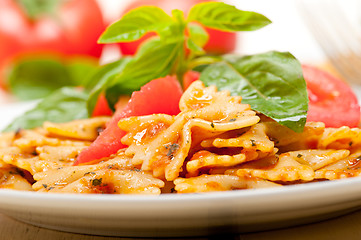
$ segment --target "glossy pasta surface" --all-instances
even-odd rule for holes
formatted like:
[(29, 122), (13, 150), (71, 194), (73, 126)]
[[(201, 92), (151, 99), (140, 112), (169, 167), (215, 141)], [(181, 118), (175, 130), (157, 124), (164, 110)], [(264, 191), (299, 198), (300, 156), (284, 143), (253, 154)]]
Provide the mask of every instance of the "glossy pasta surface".
[(297, 133), (252, 110), (248, 104), (242, 104), (242, 98), (229, 95), (227, 91), (219, 91), (214, 87), (205, 87), (200, 81), (196, 81), (189, 87), (180, 100), (181, 113), (176, 116), (161, 114), (126, 118), (119, 121), (118, 126), (127, 133), (121, 140), (128, 147), (109, 157), (87, 165), (73, 166), (73, 162), (81, 151), (91, 144), (105, 126), (109, 118), (101, 117), (74, 121), (67, 123), (44, 123), (42, 128), (5, 133), (0, 136), (0, 187), (20, 190), (61, 193), (149, 194), (180, 193), (194, 193), (276, 187), (320, 181), (325, 181), (360, 176), (361, 144), (361, 130), (357, 128), (342, 127), (338, 128), (325, 128), (323, 123), (311, 122), (307, 123), (302, 133)]

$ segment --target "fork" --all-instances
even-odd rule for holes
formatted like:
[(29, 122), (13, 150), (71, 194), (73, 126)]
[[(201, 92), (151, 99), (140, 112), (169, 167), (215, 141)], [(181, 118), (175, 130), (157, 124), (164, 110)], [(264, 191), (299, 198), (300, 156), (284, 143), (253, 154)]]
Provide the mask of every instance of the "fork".
[(298, 1), (297, 6), (301, 16), (304, 20), (311, 33), (320, 46), (332, 65), (346, 82), (354, 86), (355, 90), (360, 91), (361, 87), (361, 39), (359, 34), (352, 25), (345, 13), (338, 3), (332, 0), (326, 1)]

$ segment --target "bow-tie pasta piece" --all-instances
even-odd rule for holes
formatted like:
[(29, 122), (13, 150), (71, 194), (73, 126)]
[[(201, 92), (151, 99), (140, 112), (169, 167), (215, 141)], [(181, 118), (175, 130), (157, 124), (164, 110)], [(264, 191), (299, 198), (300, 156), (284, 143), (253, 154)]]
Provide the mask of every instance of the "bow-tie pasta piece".
[[(130, 134), (125, 136), (121, 141), (125, 144), (129, 144), (129, 148), (126, 151), (126, 155), (132, 157), (134, 165), (141, 164), (141, 169), (145, 171), (152, 171), (154, 176), (160, 178), (164, 178), (169, 181), (175, 180), (183, 169), (183, 165), (184, 161), (189, 154), (189, 150), (203, 140), (223, 133), (223, 132), (255, 125), (259, 120), (255, 112), (251, 110), (249, 105), (240, 103), (241, 98), (237, 97), (231, 97), (227, 91), (217, 92), (214, 87), (205, 88), (201, 82), (196, 82), (183, 94), (180, 104), (182, 112), (174, 117), (156, 114), (142, 117), (135, 117), (121, 120), (118, 125), (123, 131), (130, 131)], [(160, 123), (163, 126), (160, 131), (144, 139), (141, 135), (150, 132), (154, 125), (158, 127)], [(135, 134), (135, 128), (139, 134)]]
[(203, 150), (202, 150), (193, 155), (191, 159), (186, 164), (187, 174), (188, 172), (187, 176), (197, 176), (202, 168), (210, 168), (225, 167), (229, 167), (237, 165), (246, 161), (246, 155), (241, 153), (242, 154), (237, 154), (232, 156), (228, 155), (219, 155)]
[(211, 105), (215, 103), (219, 104), (226, 103), (226, 104), (233, 103), (241, 103), (241, 97), (237, 96), (230, 97), (230, 93), (227, 91), (217, 91), (217, 88), (215, 86), (205, 87), (201, 81), (196, 81), (190, 85), (185, 93), (182, 95), (179, 106), (182, 112), (189, 111), (205, 107)]
[(260, 188), (275, 187), (282, 186), (262, 179), (254, 178), (245, 178), (232, 175), (200, 175), (202, 176), (187, 178), (178, 178), (174, 181), (176, 193), (197, 193), (202, 192), (225, 191), (243, 189)]
[(318, 148), (323, 149), (345, 149), (360, 148), (361, 142), (361, 129), (357, 128), (351, 128), (344, 126), (340, 128), (329, 128), (325, 129), (324, 133), (318, 144)]
[(14, 167), (9, 166), (7, 167), (1, 167), (0, 170), (0, 189), (13, 189), (27, 191), (32, 191), (32, 189), (31, 184), (20, 174), (22, 174), (18, 169)]
[[(126, 150), (125, 154), (133, 158), (132, 162), (135, 165), (141, 165), (145, 161), (150, 158), (154, 152), (158, 151), (159, 146), (165, 144), (169, 142), (166, 138), (161, 137), (166, 135), (165, 131), (174, 121), (174, 117), (169, 115), (161, 114), (154, 114), (148, 116), (132, 117), (119, 120), (118, 126), (127, 133), (122, 139), (122, 143), (129, 146)], [(144, 163), (143, 169), (147, 170), (145, 164)]]
[(89, 146), (91, 142), (87, 141), (83, 141), (65, 138), (58, 138), (50, 136), (48, 132), (43, 129), (38, 129), (36, 130), (21, 130), (17, 136), (17, 138), (13, 141), (12, 145), (20, 148), (24, 152), (30, 153), (35, 151), (36, 147), (48, 145), (46, 146)]
[(299, 151), (295, 151), (286, 153), (283, 155), (287, 155), (298, 162), (309, 166), (314, 170), (316, 170), (345, 158), (350, 154), (349, 150), (303, 150)]
[[(95, 174), (100, 171), (105, 176), (110, 175), (106, 172), (120, 171), (118, 170), (127, 171), (132, 171), (139, 172), (140, 170), (134, 167), (131, 163), (131, 159), (125, 156), (123, 151), (120, 151), (114, 156), (108, 160), (104, 159), (102, 162), (95, 164), (90, 165), (74, 166), (66, 167), (49, 171), (38, 173), (34, 175), (34, 179), (38, 181), (33, 185), (34, 190), (43, 191), (50, 191), (54, 192), (59, 191), (59, 192), (68, 190), (62, 190), (62, 189), (75, 182), (78, 182), (77, 185), (79, 188), (79, 182), (85, 181), (83, 187), (86, 188), (90, 186), (85, 180), (79, 180), (82, 179), (94, 179), (99, 175)], [(90, 191), (96, 191), (96, 189), (91, 190), (84, 190), (84, 192), (90, 193)], [(119, 188), (123, 186), (118, 186), (121, 182), (117, 182), (118, 185), (113, 186)], [(111, 193), (120, 193), (116, 191), (114, 192), (108, 192)], [(115, 172), (115, 174), (119, 174), (122, 172)], [(109, 187), (111, 184), (108, 180)]]
[(259, 124), (265, 126), (265, 132), (268, 137), (273, 141), (276, 147), (280, 148), (280, 151), (284, 152), (286, 151), (299, 150), (303, 149), (316, 148), (319, 140), (321, 138), (324, 131), (325, 127), (324, 123), (316, 122), (307, 122), (302, 133), (297, 133), (286, 127), (274, 121), (267, 121)]
[(40, 172), (59, 168), (72, 165), (76, 157), (81, 151), (85, 146), (48, 146), (44, 145), (36, 148), (34, 152), (30, 153), (23, 152), (20, 148), (16, 147), (12, 147), (5, 149), (0, 149), (0, 158), (6, 163), (28, 171), (33, 174)]
[(243, 177), (248, 176), (262, 178), (270, 181), (289, 182), (301, 180), (304, 181), (312, 181), (314, 178), (314, 171), (311, 167), (299, 163), (287, 154), (281, 154), (279, 157), (273, 156), (256, 161), (249, 162), (241, 166), (241, 168), (237, 171), (237, 175)]
[(58, 137), (63, 137), (76, 139), (81, 140), (85, 140), (92, 141), (96, 139), (99, 134), (105, 127), (105, 124), (111, 119), (108, 117), (97, 117), (95, 118), (76, 120), (70, 122), (62, 123), (58, 123), (46, 122), (43, 124), (43, 128), (48, 131), (52, 135)]
[(353, 177), (360, 176), (361, 174), (361, 150), (358, 150), (358, 151), (352, 154), (347, 157), (336, 162), (326, 166), (320, 169), (315, 172), (315, 178), (320, 179), (336, 180), (337, 179)]
[(228, 138), (218, 137), (211, 139), (204, 140), (201, 144), (202, 147), (215, 147), (219, 148), (230, 147), (240, 147), (249, 151), (259, 151), (267, 153), (273, 152), (274, 148), (274, 142), (270, 141), (268, 137), (265, 133), (265, 126), (261, 124), (256, 124), (251, 126), (249, 130), (244, 133), (239, 133), (237, 137), (230, 137)]
[(99, 170), (85, 174), (77, 180), (60, 189), (54, 188), (51, 192), (72, 193), (90, 193), (113, 194), (155, 194), (157, 195), (161, 193), (160, 188), (164, 187), (164, 182), (161, 180), (153, 177), (150, 173), (140, 172), (133, 170), (126, 170), (102, 169), (104, 170)]
[(12, 146), (12, 142), (13, 142), (16, 135), (16, 132), (8, 132), (4, 133), (0, 133), (0, 149), (3, 148), (11, 147)]

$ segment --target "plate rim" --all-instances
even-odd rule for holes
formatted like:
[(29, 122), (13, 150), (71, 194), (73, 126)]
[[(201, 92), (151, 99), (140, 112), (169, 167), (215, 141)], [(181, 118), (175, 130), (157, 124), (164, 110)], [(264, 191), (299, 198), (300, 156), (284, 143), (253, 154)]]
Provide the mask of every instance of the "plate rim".
[[(70, 200), (82, 201), (86, 199), (93, 201), (95, 200), (100, 201), (106, 201), (110, 202), (115, 201), (121, 201), (125, 202), (129, 201), (146, 202), (177, 201), (210, 200), (218, 200), (226, 198), (249, 198), (266, 196), (291, 195), (301, 193), (305, 191), (319, 191), (317, 190), (328, 191), (334, 189), (343, 189), (347, 192), (352, 192), (359, 187), (356, 183), (361, 184), (361, 177), (352, 177), (352, 178), (306, 183), (278, 187), (257, 189), (245, 189), (225, 191), (198, 193), (166, 194), (155, 195), (137, 194), (90, 194), (68, 193), (54, 193), (30, 191), (23, 191), (8, 189), (0, 189), (0, 202), (2, 202), (4, 197), (8, 196), (15, 197), (22, 197), (38, 199), (44, 199), (48, 200), (53, 199), (59, 200), (60, 199), (65, 201)], [(346, 186), (349, 188), (341, 188)]]

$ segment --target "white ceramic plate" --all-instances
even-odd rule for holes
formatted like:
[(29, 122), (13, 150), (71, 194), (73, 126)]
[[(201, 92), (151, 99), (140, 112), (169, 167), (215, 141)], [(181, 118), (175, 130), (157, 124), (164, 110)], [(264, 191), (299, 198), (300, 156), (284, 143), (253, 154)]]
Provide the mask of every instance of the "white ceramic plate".
[(271, 189), (255, 190), (244, 190), (203, 194), (168, 195), (156, 196), (137, 196), (50, 194), (7, 190), (0, 190), (0, 212), (24, 222), (43, 227), (57, 230), (89, 234), (119, 236), (145, 237), (196, 236), (224, 233), (247, 232), (279, 228), (318, 221), (342, 214), (355, 209), (361, 205), (361, 178), (354, 178), (340, 181), (315, 183)]
[[(24, 222), (43, 227), (71, 232), (102, 235), (144, 237), (195, 236), (215, 234), (219, 233), (244, 232), (256, 231), (290, 226), (318, 221), (342, 214), (356, 209), (361, 206), (361, 178), (354, 178), (329, 182), (312, 183), (271, 189), (249, 190), (244, 190), (203, 194), (165, 195), (157, 196), (103, 195), (50, 194), (7, 190), (0, 190), (0, 212)], [(29, 105), (16, 104), (0, 108), (1, 118), (0, 126), (9, 123), (13, 117), (26, 109)]]

